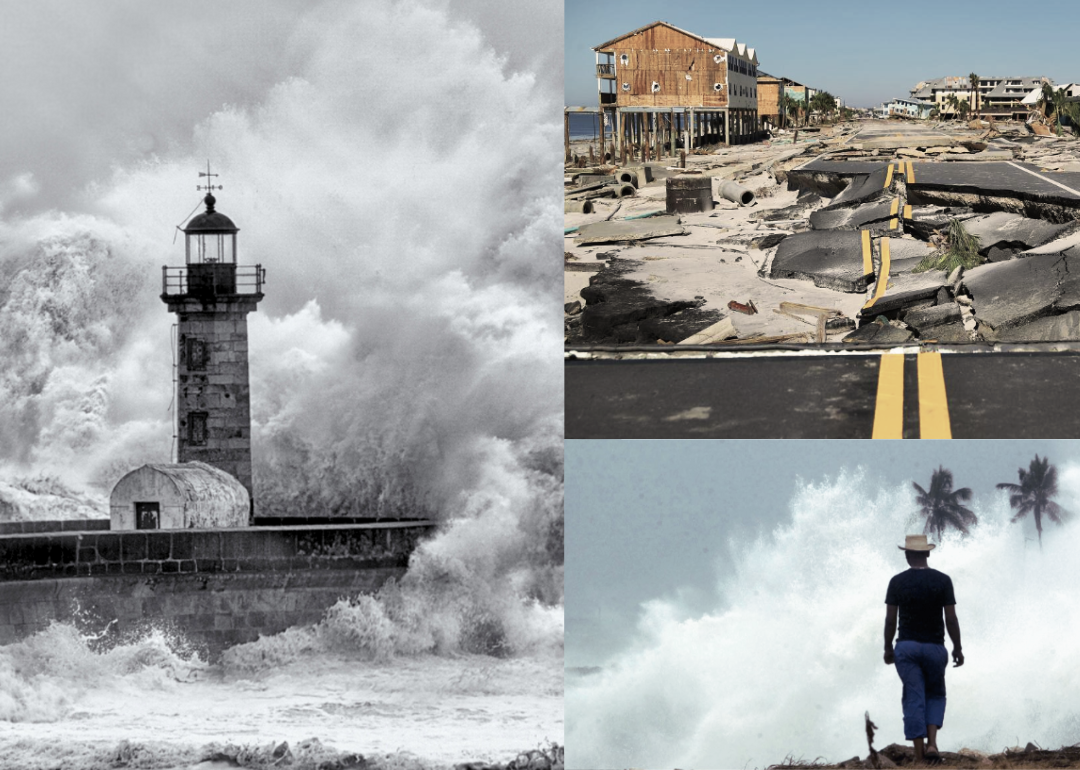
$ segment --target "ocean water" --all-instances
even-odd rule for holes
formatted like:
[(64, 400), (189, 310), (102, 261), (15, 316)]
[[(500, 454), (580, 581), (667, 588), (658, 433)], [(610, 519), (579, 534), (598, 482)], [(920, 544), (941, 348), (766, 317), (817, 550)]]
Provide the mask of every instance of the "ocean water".
[(465, 761), (507, 762), (522, 751), (562, 741), (561, 611), (549, 610), (533, 613), (535, 644), (526, 654), (501, 655), (420, 653), (399, 655), (364, 645), (372, 636), (370, 617), (332, 610), (319, 626), (293, 630), (229, 650), (223, 661), (212, 666), (186, 650), (182, 641), (156, 630), (107, 650), (97, 648), (94, 639), (71, 624), (59, 623), (23, 642), (0, 648), (0, 768), (112, 768), (116, 757), (127, 755), (133, 766), (152, 768), (192, 767), (217, 756), (238, 758), (244, 767), (275, 767), (273, 750), (286, 742), (296, 767), (304, 768), (355, 753), (383, 767), (441, 767)]
[[(599, 139), (599, 115), (587, 113), (570, 113), (569, 118), (569, 122), (570, 136), (571, 140), (586, 139)], [(611, 129), (610, 125), (605, 128), (605, 133), (610, 136)]]
[[(735, 576), (720, 581), (716, 608), (690, 617), (668, 600), (645, 603), (632, 650), (605, 662), (601, 669), (566, 678), (567, 767), (719, 768), (764, 767), (787, 758), (842, 760), (867, 751), (862, 715), (867, 711), (879, 728), (874, 746), (903, 741), (899, 677), (882, 659), (885, 590), (891, 576), (907, 568), (898, 546), (906, 532), (920, 531), (910, 485), (882, 488), (869, 484), (861, 472), (843, 472), (838, 478), (804, 485), (791, 501), (792, 521), (757, 541), (730, 543)], [(1052, 748), (1080, 741), (1080, 663), (1071, 641), (1080, 631), (1080, 610), (1073, 596), (1080, 577), (1080, 526), (1045, 523), (1041, 552), (1031, 524), (1007, 523), (1012, 514), (1004, 496), (989, 496), (974, 503), (980, 522), (968, 539), (947, 534), (929, 562), (953, 578), (966, 663), (947, 672), (948, 704), (938, 744), (947, 751), (967, 747), (990, 752), (1030, 741)], [(1063, 465), (1060, 505), (1080, 511), (1080, 466)]]
[[(327, 3), (298, 21), (288, 49), (296, 70), (255, 99), (194, 118), (189, 140), (92, 183), (75, 210), (0, 217), (0, 479), (42, 479), (38, 487), (101, 505), (118, 477), (142, 463), (168, 461), (172, 442), (172, 318), (158, 297), (161, 266), (182, 264), (184, 251), (173, 230), (199, 202), (197, 171), (209, 160), (223, 185), (216, 206), (240, 227), (238, 260), (267, 268), (266, 298), (248, 319), (256, 512), (319, 515), (420, 515), (438, 520), (438, 531), (415, 555), (402, 582), (373, 598), (350, 597), (319, 624), (246, 645), (212, 666), (187, 652), (183, 641), (157, 633), (105, 650), (92, 640), (96, 631), (67, 621), (23, 642), (0, 648), (0, 767), (112, 767), (116, 756), (138, 767), (186, 766), (207, 758), (210, 745), (242, 745), (246, 766), (270, 765), (266, 748), (287, 740), (296, 757), (341, 751), (390, 754), (402, 768), (476, 759), (502, 760), (562, 737), (562, 382), (556, 260), (560, 127), (554, 87), (493, 51), (477, 27), (452, 15), (443, 1), (388, 4)], [(401, 68), (398, 54), (422, 40), (441, 77)], [(57, 519), (47, 506), (23, 502), (17, 514)]]

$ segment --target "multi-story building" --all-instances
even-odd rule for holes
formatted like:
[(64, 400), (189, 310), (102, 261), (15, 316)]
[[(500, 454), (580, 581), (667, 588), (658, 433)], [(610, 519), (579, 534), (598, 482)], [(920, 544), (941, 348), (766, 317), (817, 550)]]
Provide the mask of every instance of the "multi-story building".
[(922, 119), (928, 117), (934, 107), (933, 103), (912, 99), (895, 98), (882, 104), (882, 114), (886, 117), (893, 116), (897, 116)]
[(954, 112), (949, 103), (949, 96), (955, 96), (957, 100), (966, 102), (983, 116), (1005, 119), (1025, 119), (1028, 110), (1021, 102), (1034, 89), (1041, 88), (1043, 82), (1053, 82), (1042, 76), (987, 77), (979, 79), (977, 100), (973, 93), (969, 77), (951, 76), (918, 83), (910, 92), (912, 99), (930, 102), (937, 106), (940, 114), (947, 115)]
[(658, 21), (595, 46), (600, 112), (611, 116), (619, 152), (626, 143), (639, 146), (674, 145), (675, 138), (682, 135), (689, 147), (704, 141), (722, 141), (726, 144), (753, 141), (759, 134), (757, 76), (758, 59), (755, 50), (732, 38), (706, 38)]

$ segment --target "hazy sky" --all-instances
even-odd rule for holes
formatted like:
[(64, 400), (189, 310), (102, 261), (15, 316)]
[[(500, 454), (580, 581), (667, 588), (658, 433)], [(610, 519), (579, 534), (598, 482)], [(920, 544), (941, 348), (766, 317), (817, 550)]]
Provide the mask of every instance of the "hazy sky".
[(856, 0), (829, 0), (825, 2), (778, 0), (768, 3), (719, 3), (708, 0), (689, 0), (666, 4), (636, 0), (566, 0), (566, 105), (596, 106), (597, 91), (592, 47), (660, 19), (704, 37), (732, 37), (757, 49), (761, 71), (791, 78), (844, 98), (850, 106), (874, 106), (892, 97), (906, 97), (916, 82), (948, 75), (965, 76), (973, 71), (982, 76), (1047, 76), (1059, 83), (1080, 80), (1080, 55), (1074, 41), (1078, 7), (1069, 0), (1050, 0), (1031, 6), (998, 0), (911, 0), (889, 13), (881, 6)]
[(798, 479), (815, 482), (864, 465), (871, 479), (886, 485), (906, 485), (912, 481), (928, 486), (931, 472), (941, 464), (953, 472), (957, 487), (970, 486), (977, 498), (992, 498), (996, 482), (1017, 481), (1017, 468), (1027, 466), (1035, 454), (1046, 455), (1058, 466), (1080, 459), (1080, 445), (1070, 441), (688, 441), (577, 441), (566, 441), (566, 597), (568, 666), (589, 664), (628, 643), (641, 602), (677, 594), (681, 605), (691, 610), (715, 607), (717, 577), (727, 575), (730, 538), (746, 544), (792, 518), (790, 506)]

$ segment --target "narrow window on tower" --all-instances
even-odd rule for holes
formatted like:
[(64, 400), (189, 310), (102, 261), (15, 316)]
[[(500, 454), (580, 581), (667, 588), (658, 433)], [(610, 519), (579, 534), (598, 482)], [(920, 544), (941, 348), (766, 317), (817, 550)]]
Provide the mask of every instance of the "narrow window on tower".
[(207, 365), (209, 356), (206, 341), (194, 337), (188, 336), (186, 339), (186, 361), (188, 370), (205, 370)]
[(194, 446), (204, 446), (207, 442), (207, 420), (208, 414), (204, 412), (192, 412), (188, 414), (188, 444)]

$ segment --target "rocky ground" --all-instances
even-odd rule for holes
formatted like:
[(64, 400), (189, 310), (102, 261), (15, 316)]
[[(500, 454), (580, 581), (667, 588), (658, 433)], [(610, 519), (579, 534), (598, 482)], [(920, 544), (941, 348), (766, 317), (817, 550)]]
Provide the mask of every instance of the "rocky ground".
[(1029, 742), (1025, 748), (1013, 747), (996, 754), (991, 754), (964, 748), (957, 752), (942, 752), (940, 761), (932, 763), (915, 763), (913, 748), (909, 745), (892, 744), (877, 752), (876, 757), (871, 755), (861, 759), (857, 756), (839, 763), (811, 762), (789, 760), (777, 765), (770, 766), (769, 770), (778, 770), (782, 768), (883, 768), (906, 767), (978, 768), (1080, 768), (1080, 746), (1063, 747), (1055, 750), (1044, 750)]
[[(827, 127), (818, 132), (780, 135), (767, 142), (692, 154), (685, 159), (686, 170), (708, 177), (715, 206), (711, 211), (666, 216), (666, 179), (685, 172), (673, 157), (634, 171), (637, 188), (611, 188), (622, 168), (568, 168), (564, 262), (567, 345), (718, 344), (829, 344), (852, 345), (1020, 343), (1080, 340), (1080, 271), (1072, 264), (1080, 259), (1080, 197), (1067, 192), (1080, 180), (1080, 142), (1068, 138), (1033, 136), (1023, 124), (921, 125), (883, 121)], [(978, 241), (969, 268), (925, 269), (924, 260), (948, 253), (953, 220)], [(751, 205), (730, 202), (719, 193), (724, 182), (736, 182), (755, 196)], [(570, 210), (588, 202), (592, 213)], [(1045, 191), (1026, 188), (1032, 177)]]

